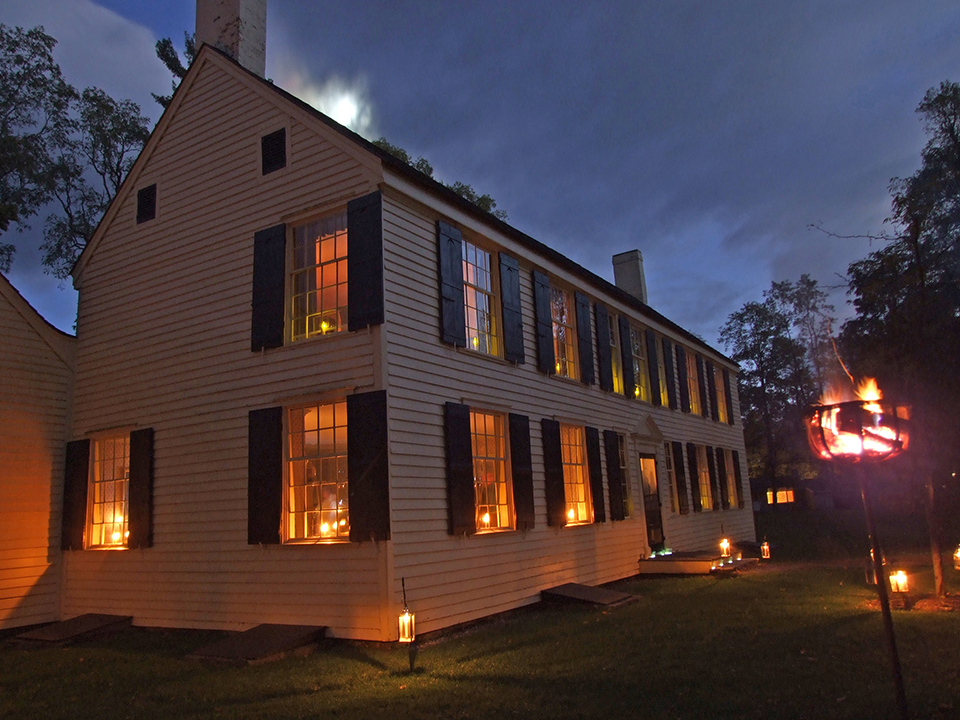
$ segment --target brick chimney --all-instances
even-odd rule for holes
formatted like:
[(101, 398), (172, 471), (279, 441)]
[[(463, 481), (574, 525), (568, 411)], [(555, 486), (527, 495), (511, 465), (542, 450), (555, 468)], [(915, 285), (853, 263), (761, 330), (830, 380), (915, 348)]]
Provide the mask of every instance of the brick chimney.
[(266, 0), (196, 0), (196, 44), (199, 49), (201, 43), (209, 44), (227, 53), (244, 67), (262, 77), (265, 72)]
[(647, 292), (642, 255), (640, 251), (636, 249), (614, 255), (612, 259), (614, 271), (615, 286), (637, 298), (646, 305), (647, 301)]

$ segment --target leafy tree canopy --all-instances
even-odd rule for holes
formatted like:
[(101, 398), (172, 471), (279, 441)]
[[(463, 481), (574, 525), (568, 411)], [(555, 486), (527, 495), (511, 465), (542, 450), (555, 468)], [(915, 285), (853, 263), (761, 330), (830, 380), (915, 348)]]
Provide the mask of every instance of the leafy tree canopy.
[(190, 65), (193, 61), (196, 55), (195, 34), (184, 33), (184, 56), (186, 65), (181, 60), (170, 38), (164, 38), (158, 41), (155, 47), (157, 56), (174, 77), (172, 81), (172, 91), (170, 95), (159, 95), (150, 93), (156, 102), (166, 109), (172, 98), (172, 93), (176, 91), (180, 81), (184, 78)]

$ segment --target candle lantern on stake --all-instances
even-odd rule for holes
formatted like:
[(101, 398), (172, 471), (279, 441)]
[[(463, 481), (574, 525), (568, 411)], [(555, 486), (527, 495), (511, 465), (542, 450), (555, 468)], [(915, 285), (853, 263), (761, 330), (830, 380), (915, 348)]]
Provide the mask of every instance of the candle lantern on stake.
[(771, 559), (771, 550), (770, 545), (768, 541), (764, 540), (760, 548), (761, 552), (761, 558), (765, 560)]
[(721, 539), (720, 544), (719, 543), (722, 558), (730, 558), (731, 554), (730, 551), (731, 545), (729, 540), (725, 537)]
[(907, 593), (909, 589), (909, 584), (908, 575), (902, 570), (891, 573), (889, 576), (892, 593)]
[(409, 611), (407, 604), (405, 589), (405, 578), (401, 578), (401, 583), (402, 587), (403, 609), (398, 619), (399, 637), (399, 642), (408, 645), (410, 673), (414, 671), (417, 652), (417, 647), (415, 629), (415, 614)]

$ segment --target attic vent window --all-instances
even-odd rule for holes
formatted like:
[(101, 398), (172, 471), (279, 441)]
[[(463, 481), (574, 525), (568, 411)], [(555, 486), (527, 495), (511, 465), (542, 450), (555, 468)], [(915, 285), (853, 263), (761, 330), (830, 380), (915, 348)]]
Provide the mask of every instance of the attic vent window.
[(156, 183), (139, 190), (137, 196), (137, 213), (136, 220), (137, 224), (152, 220), (156, 217), (156, 210), (157, 188)]
[(285, 127), (262, 137), (261, 144), (262, 174), (266, 175), (280, 169), (286, 167), (286, 154)]

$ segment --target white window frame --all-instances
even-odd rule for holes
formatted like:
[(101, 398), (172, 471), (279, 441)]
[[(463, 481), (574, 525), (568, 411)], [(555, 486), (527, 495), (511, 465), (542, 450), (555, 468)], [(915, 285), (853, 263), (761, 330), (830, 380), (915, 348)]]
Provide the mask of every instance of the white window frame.
[[(466, 344), (467, 349), (497, 357), (503, 357), (502, 337), (499, 331), (499, 292), (496, 254), (463, 237), (462, 244), (462, 255)], [(488, 306), (485, 310), (479, 306), (478, 298), (483, 298)], [(486, 327), (480, 327), (484, 318), (487, 323)], [(471, 297), (474, 301), (471, 305)]]
[(579, 379), (577, 334), (576, 336), (576, 319), (572, 293), (564, 288), (551, 285), (551, 308), (552, 330), (554, 345), (556, 375), (575, 380)]
[[(349, 245), (347, 234), (347, 213), (345, 208), (294, 224), (290, 228), (290, 248), (288, 262), (288, 328), (287, 335), (293, 343), (348, 330), (348, 283), (347, 268)], [(335, 281), (331, 288), (327, 281), (331, 279)], [(308, 250), (313, 246), (312, 256)]]
[[(470, 424), (476, 509), (476, 525), (478, 533), (497, 532), (515, 529), (515, 519), (506, 417), (503, 413), (470, 407)], [(479, 433), (478, 420), (484, 418), (484, 433)], [(494, 446), (492, 455), (490, 446), (491, 438)], [(488, 422), (493, 423), (492, 434)], [(486, 479), (492, 475), (494, 480)]]
[[(129, 535), (129, 484), (130, 462), (130, 432), (114, 432), (91, 438), (91, 459), (89, 469), (85, 534), (87, 549), (126, 549)], [(117, 456), (118, 444), (121, 455)], [(118, 466), (116, 460), (122, 461)], [(108, 465), (112, 465), (107, 473)]]
[(584, 426), (561, 423), (560, 428), (562, 465), (564, 482), (565, 515), (567, 526), (589, 524), (593, 522), (594, 518), (589, 481), (589, 471), (586, 453)]

